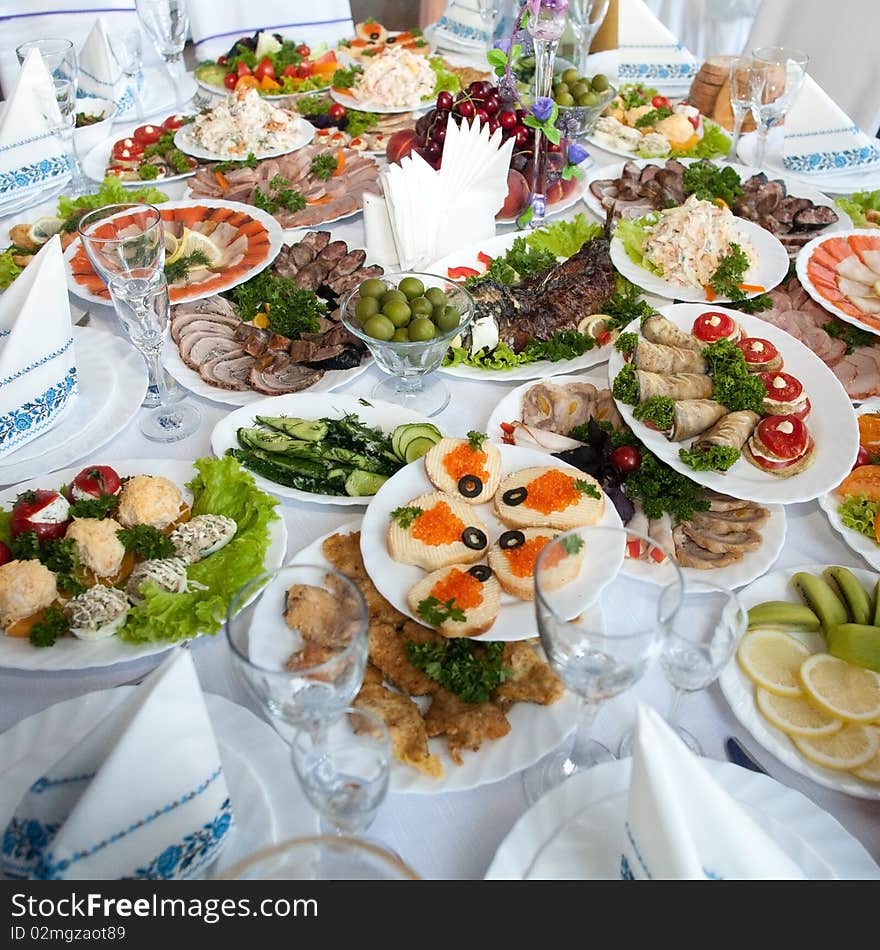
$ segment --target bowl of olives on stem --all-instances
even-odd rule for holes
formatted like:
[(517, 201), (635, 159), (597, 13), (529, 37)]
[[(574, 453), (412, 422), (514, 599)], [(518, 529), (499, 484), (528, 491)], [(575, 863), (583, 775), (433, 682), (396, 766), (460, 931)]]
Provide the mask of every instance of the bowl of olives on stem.
[(616, 95), (616, 91), (604, 74), (598, 74), (592, 77), (581, 76), (576, 68), (568, 68), (563, 73), (554, 75), (553, 98), (558, 107), (559, 113), (556, 126), (566, 138), (576, 140), (584, 137), (591, 133), (601, 114)]
[(415, 272), (400, 272), (366, 280), (344, 297), (340, 305), (341, 319), (346, 328), (366, 344), (380, 369), (388, 376), (373, 389), (371, 396), (400, 404), (428, 416), (437, 414), (448, 404), (450, 396), (448, 389), (441, 379), (431, 375), (440, 365), (452, 341), (467, 330), (474, 316), (474, 304), (469, 292), (462, 286), (442, 276)]

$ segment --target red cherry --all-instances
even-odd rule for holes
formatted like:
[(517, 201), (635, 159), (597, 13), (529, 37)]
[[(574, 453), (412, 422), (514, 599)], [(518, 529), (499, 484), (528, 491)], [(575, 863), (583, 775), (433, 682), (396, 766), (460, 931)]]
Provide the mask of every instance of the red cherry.
[(499, 121), (502, 128), (506, 130), (513, 130), (517, 126), (518, 122), (516, 113), (511, 111), (502, 111), (499, 116)]
[(498, 120), (494, 115), (489, 119), (488, 128), (490, 135), (495, 133), (501, 126)]
[(436, 102), (436, 109), (442, 111), (451, 111), (454, 102), (452, 94), (447, 91), (443, 91), (438, 94)]
[(557, 143), (548, 142), (546, 147), (548, 152), (553, 153), (559, 153), (563, 150), (561, 144)]
[(872, 464), (872, 458), (871, 454), (864, 446), (860, 446), (856, 461), (853, 468)]
[(528, 114), (526, 110), (520, 108), (515, 111), (516, 119), (521, 123), (525, 118)]
[(485, 109), (476, 109), (475, 117), (480, 124), (487, 123), (489, 120), (489, 116)]
[(500, 100), (496, 95), (490, 95), (484, 100), (483, 107), (486, 112), (491, 116), (496, 114), (499, 110), (501, 105)]
[(514, 134), (516, 143), (519, 146), (524, 146), (528, 143), (530, 132), (525, 126), (518, 126), (516, 129)]
[(439, 158), (442, 153), (441, 145), (435, 141), (430, 141), (424, 149), (425, 157), (430, 161)]
[(473, 118), (476, 112), (476, 109), (473, 102), (469, 100), (465, 100), (457, 104), (456, 111), (464, 118)]
[(447, 132), (446, 126), (441, 126), (437, 125), (433, 130), (431, 134), (431, 139), (435, 142), (441, 144), (444, 142)]

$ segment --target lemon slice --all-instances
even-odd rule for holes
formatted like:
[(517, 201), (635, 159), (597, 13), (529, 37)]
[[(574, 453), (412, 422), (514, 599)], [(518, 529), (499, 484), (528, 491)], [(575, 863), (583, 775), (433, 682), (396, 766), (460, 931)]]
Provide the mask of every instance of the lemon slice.
[(800, 752), (813, 763), (833, 770), (853, 770), (864, 766), (876, 756), (880, 743), (876, 731), (865, 725), (850, 723), (832, 735), (820, 736), (791, 736), (792, 740)]
[(829, 715), (815, 706), (802, 694), (795, 696), (778, 696), (758, 686), (756, 693), (756, 703), (760, 711), (774, 726), (791, 735), (819, 736), (832, 734), (842, 729), (843, 721)]
[(42, 244), (49, 240), (52, 236), (59, 232), (65, 221), (57, 217), (51, 217), (47, 216), (40, 218), (31, 225), (28, 231), (28, 236), (34, 244)]
[(186, 248), (186, 254), (190, 255), (197, 250), (204, 253), (208, 260), (207, 267), (214, 268), (221, 266), (224, 257), (223, 252), (208, 236), (196, 231), (185, 229), (183, 238)]
[(181, 242), (171, 233), (164, 231), (165, 255), (165, 263), (172, 263), (178, 259), (181, 255), (182, 240)]
[(737, 652), (737, 659), (744, 672), (759, 686), (777, 695), (784, 696), (798, 696), (802, 692), (798, 677), (798, 673), (805, 659), (810, 656), (810, 651), (803, 643), (786, 633), (776, 630), (757, 630), (743, 637)]
[(832, 716), (854, 722), (870, 722), (880, 716), (880, 675), (870, 670), (856, 666), (828, 654), (817, 654), (805, 660), (800, 669), (800, 678), (803, 688), (811, 700)]
[[(866, 781), (880, 783), (880, 744), (878, 744), (878, 750), (872, 759), (860, 767), (853, 770), (853, 774)], [(874, 731), (880, 741), (880, 731), (875, 727), (867, 727)]]

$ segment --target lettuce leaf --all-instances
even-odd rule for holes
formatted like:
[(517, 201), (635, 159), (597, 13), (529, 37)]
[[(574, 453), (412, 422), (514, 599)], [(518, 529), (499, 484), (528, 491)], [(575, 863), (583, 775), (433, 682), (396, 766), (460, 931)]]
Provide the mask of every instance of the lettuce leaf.
[(558, 257), (567, 259), (577, 253), (587, 241), (602, 234), (602, 225), (587, 219), (583, 213), (578, 213), (572, 220), (555, 222), (545, 227), (533, 231), (526, 239), (526, 243), (533, 248), (550, 251)]
[(434, 71), (436, 76), (435, 87), (433, 93), (434, 97), (442, 91), (448, 91), (454, 93), (461, 91), (461, 83), (457, 74), (446, 70), (444, 62), (441, 57), (433, 57), (429, 59), (429, 64)]
[(3, 290), (10, 286), (15, 279), (22, 273), (23, 268), (14, 263), (13, 258), (13, 252), (11, 248), (8, 248), (0, 254), (0, 290)]
[(688, 157), (697, 158), (725, 158), (729, 152), (731, 141), (722, 128), (714, 123), (703, 122), (704, 134), (701, 140), (695, 145), (688, 149), (680, 149), (672, 148), (669, 157), (674, 158)]
[(847, 527), (875, 540), (875, 521), (880, 503), (869, 500), (865, 495), (855, 495), (849, 497), (839, 505), (838, 510), (842, 523)]
[(448, 366), (466, 365), (484, 369), (508, 370), (520, 365), (533, 362), (534, 358), (525, 353), (517, 354), (504, 342), (500, 342), (491, 352), (480, 350), (472, 356), (466, 348), (458, 347), (451, 347), (444, 358), (443, 365)]
[(134, 643), (183, 640), (201, 633), (215, 634), (223, 626), (228, 605), (236, 591), (264, 570), (264, 559), (269, 546), (269, 523), (279, 517), (274, 510), (278, 501), (256, 488), (254, 480), (232, 457), (204, 458), (193, 463), (199, 474), (187, 485), (193, 493), (192, 515), (212, 513), (236, 519), (238, 528), (235, 538), (222, 549), (187, 570), (193, 588), (185, 593), (166, 593), (153, 586), (146, 587), (144, 602), (132, 610), (126, 623), (119, 633), (120, 639)]
[(58, 203), (58, 217), (66, 219), (80, 211), (96, 209), (113, 204), (139, 202), (153, 204), (161, 203), (168, 200), (168, 195), (153, 187), (146, 187), (135, 189), (127, 189), (117, 177), (108, 174), (96, 192), (73, 199), (62, 195)]
[(869, 210), (880, 211), (880, 190), (856, 193), (849, 196), (843, 196), (835, 198), (837, 205), (852, 218), (854, 226), (860, 228), (876, 226), (865, 217), (865, 212)]
[(621, 218), (617, 223), (614, 234), (621, 242), (629, 258), (639, 266), (658, 276), (662, 276), (662, 270), (647, 259), (645, 251), (646, 244), (649, 237), (648, 228), (659, 220), (659, 215), (655, 213), (635, 219), (629, 219)]

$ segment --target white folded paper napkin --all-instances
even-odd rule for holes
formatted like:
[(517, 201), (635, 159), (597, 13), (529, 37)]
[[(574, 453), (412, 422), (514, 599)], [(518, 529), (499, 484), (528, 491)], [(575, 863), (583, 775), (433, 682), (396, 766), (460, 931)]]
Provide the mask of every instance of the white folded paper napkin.
[(98, 17), (78, 54), (78, 96), (112, 100), (116, 104), (118, 116), (132, 109), (135, 105), (133, 81), (125, 75), (111, 47), (109, 26), (103, 17)]
[(862, 168), (873, 171), (880, 167), (880, 142), (863, 132), (811, 77), (807, 76), (800, 94), (785, 118), (785, 133), (783, 151), (783, 162), (786, 169), (797, 173), (820, 174), (836, 171), (857, 171)]
[(217, 857), (229, 836), (233, 815), (219, 753), (189, 650), (178, 647), (128, 698), (117, 706), (58, 762), (35, 781), (18, 806), (3, 835), (0, 869), (11, 877), (49, 879), (182, 879), (194, 876)]
[(652, 82), (661, 84), (686, 81), (695, 76), (699, 68), (696, 59), (651, 12), (641, 0), (619, 0), (619, 45), (618, 80), (622, 82)]
[(334, 47), (339, 40), (354, 37), (354, 28), (349, 0), (322, 0), (314, 4), (292, 3), (288, 0), (261, 0), (257, 4), (250, 0), (187, 0), (191, 33), (198, 59), (215, 58), (229, 50), (237, 39), (263, 31), (280, 34), (283, 38), (307, 43), (314, 48), (320, 41)]
[(431, 38), (437, 47), (455, 50), (464, 50), (468, 51), (478, 48), (485, 48), (489, 41), (489, 35), (479, 11), (477, 0), (449, 0), (445, 9), (433, 29)]
[(77, 396), (77, 379), (66, 271), (59, 237), (54, 235), (0, 298), (0, 459), (54, 427)]
[(626, 879), (718, 880), (723, 879), (801, 879), (804, 875), (798, 867), (705, 770), (698, 760), (654, 710), (640, 704), (638, 710), (620, 876)]
[(63, 142), (52, 130), (46, 114), (59, 121), (60, 116), (50, 77), (40, 53), (33, 48), (25, 59), (0, 118), (0, 211), (5, 200), (32, 192), (37, 193), (45, 188), (54, 180), (68, 177), (70, 172), (68, 157)]

